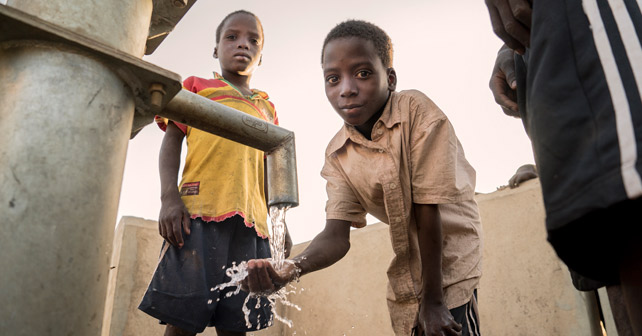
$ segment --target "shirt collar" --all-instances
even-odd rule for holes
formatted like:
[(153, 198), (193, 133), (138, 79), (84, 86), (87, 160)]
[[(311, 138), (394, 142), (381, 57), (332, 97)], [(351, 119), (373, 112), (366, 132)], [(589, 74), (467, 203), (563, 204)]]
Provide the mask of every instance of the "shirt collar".
[(215, 79), (220, 80), (224, 82), (228, 85), (236, 90), (239, 94), (245, 98), (249, 99), (253, 99), (257, 97), (257, 96), (265, 100), (269, 100), (269, 96), (266, 92), (255, 89), (251, 89), (252, 93), (252, 95), (248, 97), (248, 96), (243, 95), (235, 86), (228, 81), (221, 75), (218, 73), (214, 71), (213, 74)]
[[(354, 126), (345, 123), (328, 145), (328, 154), (332, 154), (342, 148), (348, 140), (357, 143), (363, 142), (365, 138)], [(385, 127), (389, 129), (400, 122), (400, 116), (395, 105), (395, 111), (393, 111), (394, 97), (397, 93), (393, 91), (390, 96), (379, 119), (375, 124), (382, 123)]]
[[(393, 91), (390, 95), (383, 112), (381, 116), (378, 121), (383, 123), (387, 127), (385, 128), (391, 129), (395, 125), (400, 122), (401, 119), (397, 105), (394, 101), (395, 101), (395, 97), (397, 93)], [(394, 105), (394, 112), (393, 109), (393, 104)]]

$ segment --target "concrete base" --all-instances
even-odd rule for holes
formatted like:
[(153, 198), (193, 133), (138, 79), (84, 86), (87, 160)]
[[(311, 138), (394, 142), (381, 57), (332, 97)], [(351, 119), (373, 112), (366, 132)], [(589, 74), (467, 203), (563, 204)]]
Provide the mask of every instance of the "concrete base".
[[(545, 238), (544, 216), (539, 183), (536, 179), (516, 189), (507, 189), (477, 196), (482, 218), (485, 238), (484, 248), (483, 275), (479, 291), (479, 308), (482, 332), (487, 335), (601, 335), (596, 313), (597, 307), (593, 296), (574, 290), (567, 268), (558, 259)], [(345, 258), (327, 269), (307, 275), (296, 285), (295, 294), (290, 294), (290, 300), (301, 307), (301, 311), (286, 307), (278, 307), (280, 313), (293, 321), (292, 329), (277, 321), (272, 328), (247, 334), (259, 336), (294, 335), (392, 335), (385, 297), (387, 267), (392, 255), (387, 225), (379, 223), (351, 232), (351, 249)], [(125, 216), (117, 226), (105, 324), (112, 330), (104, 330), (103, 336), (138, 335), (162, 335), (163, 327), (154, 319), (139, 311), (137, 307), (155, 268), (162, 240), (158, 233), (157, 222)], [(303, 250), (308, 242), (294, 246), (293, 256)], [(208, 330), (203, 335), (215, 335), (214, 330)], [(604, 315), (611, 316), (607, 304)]]
[(163, 238), (158, 235), (158, 223), (154, 221), (131, 217), (123, 217), (117, 225), (115, 233), (111, 267), (103, 324), (102, 335), (162, 335), (164, 328), (158, 321), (141, 312), (137, 308), (155, 269)]
[(545, 216), (539, 180), (530, 181), (515, 189), (505, 189), (491, 193), (477, 196), (484, 231), (483, 270), (479, 292), (479, 304), (482, 332), (488, 335), (578, 335), (601, 335), (598, 322), (600, 317), (594, 315), (595, 296), (578, 291), (573, 287), (568, 269), (557, 257), (550, 244), (546, 241)]

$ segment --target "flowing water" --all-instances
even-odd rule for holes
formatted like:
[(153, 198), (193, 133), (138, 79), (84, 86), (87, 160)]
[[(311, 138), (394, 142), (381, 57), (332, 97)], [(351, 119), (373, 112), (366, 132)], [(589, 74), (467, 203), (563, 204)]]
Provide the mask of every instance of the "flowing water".
[(269, 210), (272, 234), (270, 241), (270, 245), (272, 258), (275, 264), (275, 269), (281, 269), (285, 258), (285, 234), (286, 232), (285, 215), (290, 206), (271, 206)]
[[(283, 267), (284, 263), (294, 263), (285, 259), (285, 234), (286, 232), (285, 215), (290, 206), (271, 206), (269, 210), (271, 227), (270, 248), (272, 256), (270, 262), (277, 271)], [(268, 300), (272, 314), (275, 319), (292, 327), (292, 321), (277, 314), (276, 309), (277, 301), (283, 305), (292, 307), (300, 311), (300, 307), (287, 300), (287, 295), (294, 293), (295, 286), (289, 284), (273, 293), (269, 294), (261, 293), (249, 293), (243, 305), (242, 309), (245, 315), (245, 321), (247, 326), (251, 328), (252, 324), (249, 319), (250, 309), (247, 304), (251, 298), (256, 298), (263, 297)], [(227, 293), (226, 297), (238, 294), (241, 289), (241, 282), (247, 275), (247, 263), (244, 261), (237, 265), (235, 264), (226, 270), (226, 274), (231, 280), (226, 283), (220, 284), (214, 287), (210, 291), (221, 290), (228, 287), (236, 287), (235, 290)], [(260, 308), (261, 301), (257, 299), (257, 306), (254, 308)], [(212, 304), (211, 300), (207, 303)]]

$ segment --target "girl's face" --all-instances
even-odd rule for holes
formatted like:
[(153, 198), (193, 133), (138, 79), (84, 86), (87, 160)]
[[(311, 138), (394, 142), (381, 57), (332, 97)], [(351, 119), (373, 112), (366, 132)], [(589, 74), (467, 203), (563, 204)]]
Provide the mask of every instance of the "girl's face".
[(254, 17), (251, 15), (240, 13), (228, 18), (221, 30), (220, 38), (214, 51), (214, 57), (219, 59), (224, 78), (226, 73), (246, 76), (251, 75), (256, 68), (260, 63), (263, 44), (263, 33), (261, 28)]

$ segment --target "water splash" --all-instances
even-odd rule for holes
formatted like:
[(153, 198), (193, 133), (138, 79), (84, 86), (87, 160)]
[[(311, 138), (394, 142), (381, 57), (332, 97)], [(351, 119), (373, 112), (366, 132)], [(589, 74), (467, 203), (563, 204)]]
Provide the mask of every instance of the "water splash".
[(270, 247), (272, 256), (272, 260), (274, 260), (276, 269), (281, 269), (283, 266), (283, 262), (285, 259), (285, 234), (286, 232), (285, 215), (290, 206), (271, 206), (269, 210), (272, 234), (270, 241)]
[[(294, 264), (293, 261), (285, 259), (285, 234), (286, 232), (285, 215), (290, 206), (270, 206), (270, 221), (272, 234), (270, 238), (270, 248), (272, 256), (270, 262), (277, 271), (281, 269), (285, 263)], [(253, 325), (249, 319), (250, 311), (248, 305), (250, 298), (257, 298), (257, 305), (255, 308), (260, 308), (260, 297), (266, 298), (269, 303), (273, 318), (291, 327), (292, 327), (292, 321), (279, 315), (276, 311), (276, 303), (279, 302), (283, 305), (292, 307), (300, 311), (301, 309), (298, 305), (294, 304), (287, 299), (287, 295), (295, 293), (296, 287), (290, 284), (271, 294), (263, 293), (250, 293), (246, 298), (242, 308), (245, 316), (245, 321), (248, 328)], [(235, 291), (230, 291), (226, 293), (226, 297), (230, 297), (239, 293), (241, 289), (241, 281), (248, 275), (247, 266), (247, 262), (244, 261), (237, 265), (234, 262), (231, 267), (226, 270), (226, 274), (231, 280), (213, 287), (210, 291), (221, 290), (228, 287), (235, 287)]]

